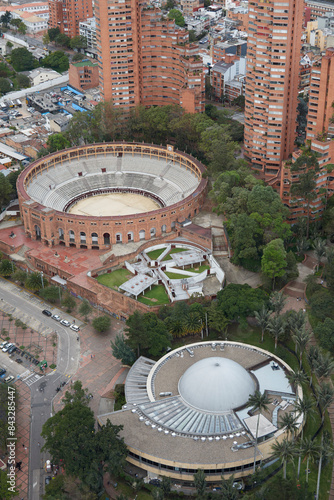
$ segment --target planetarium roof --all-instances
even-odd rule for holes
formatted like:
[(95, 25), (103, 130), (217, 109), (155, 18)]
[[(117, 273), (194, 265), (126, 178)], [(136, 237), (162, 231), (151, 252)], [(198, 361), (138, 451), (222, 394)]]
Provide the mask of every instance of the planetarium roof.
[(185, 402), (193, 407), (203, 411), (214, 412), (223, 412), (232, 410), (240, 407), (246, 404), (249, 398), (249, 395), (254, 393), (256, 389), (256, 385), (251, 375), (238, 363), (228, 358), (216, 357), (208, 357), (195, 363), (187, 369), (181, 378), (179, 384), (179, 393)]

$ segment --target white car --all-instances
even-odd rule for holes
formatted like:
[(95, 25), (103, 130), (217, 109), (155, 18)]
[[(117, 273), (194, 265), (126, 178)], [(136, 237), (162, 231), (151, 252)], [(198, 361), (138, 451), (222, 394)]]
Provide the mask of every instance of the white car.
[(70, 322), (66, 320), (61, 320), (60, 323), (61, 324), (64, 326), (68, 327), (70, 326)]
[(61, 317), (60, 316), (55, 314), (56, 315), (52, 315), (51, 318), (52, 319), (53, 319), (58, 322), (61, 321)]
[(6, 341), (2, 342), (0, 345), (0, 349), (2, 349), (9, 343)]
[(70, 327), (70, 329), (76, 332), (78, 332), (80, 330), (79, 326), (75, 325), (76, 324), (71, 324)]
[(13, 381), (13, 380), (16, 378), (12, 375), (9, 376), (4, 379), (5, 384), (6, 383), (9, 383)]
[(7, 352), (10, 348), (11, 347), (15, 345), (13, 343), (9, 343), (4, 347), (2, 349), (3, 352)]

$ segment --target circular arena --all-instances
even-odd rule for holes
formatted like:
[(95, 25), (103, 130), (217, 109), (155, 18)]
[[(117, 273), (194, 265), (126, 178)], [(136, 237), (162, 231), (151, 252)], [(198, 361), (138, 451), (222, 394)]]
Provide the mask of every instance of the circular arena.
[(104, 143), (76, 147), (54, 153), (35, 161), (20, 174), (18, 181), (18, 193), (21, 213), (27, 237), (42, 241), (49, 246), (59, 244), (81, 248), (90, 248), (103, 249), (117, 243), (136, 242), (162, 236), (174, 230), (176, 223), (195, 216), (204, 200), (207, 182), (203, 177), (205, 167), (196, 159), (169, 146), (165, 147), (145, 144)]

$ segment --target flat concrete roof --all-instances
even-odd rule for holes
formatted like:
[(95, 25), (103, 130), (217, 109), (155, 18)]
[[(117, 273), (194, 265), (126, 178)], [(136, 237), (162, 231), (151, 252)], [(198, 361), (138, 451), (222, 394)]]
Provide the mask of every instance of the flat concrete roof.
[(159, 280), (155, 277), (153, 277), (142, 274), (138, 274), (138, 275), (130, 279), (123, 284), (119, 286), (120, 289), (126, 292), (136, 296), (136, 297), (142, 293), (148, 288), (157, 282)]

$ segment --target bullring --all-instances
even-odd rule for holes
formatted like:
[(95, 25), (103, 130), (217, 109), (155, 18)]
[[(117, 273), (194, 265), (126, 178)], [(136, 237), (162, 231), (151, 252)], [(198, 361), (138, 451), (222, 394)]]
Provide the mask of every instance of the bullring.
[[(138, 242), (162, 236), (174, 230), (177, 222), (181, 222), (196, 215), (204, 200), (207, 182), (203, 177), (205, 168), (198, 160), (169, 146), (166, 147), (146, 144), (105, 143), (75, 147), (54, 153), (35, 161), (22, 172), (18, 180), (18, 197), (26, 235), (33, 239), (40, 240), (48, 246), (61, 245), (83, 248), (105, 249), (116, 243)], [(136, 213), (135, 209), (124, 215), (118, 215), (117, 210), (110, 209), (110, 214), (105, 215), (105, 205), (103, 214), (96, 215), (69, 212), (82, 200), (113, 193), (138, 195), (152, 201), (155, 209), (149, 211)]]

